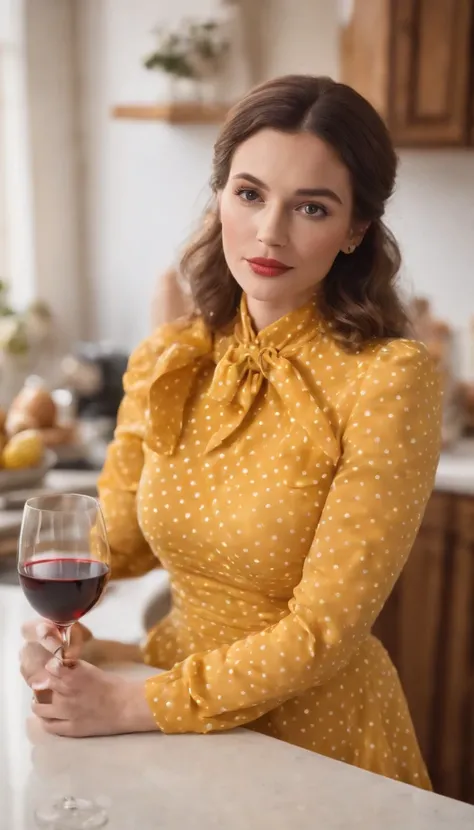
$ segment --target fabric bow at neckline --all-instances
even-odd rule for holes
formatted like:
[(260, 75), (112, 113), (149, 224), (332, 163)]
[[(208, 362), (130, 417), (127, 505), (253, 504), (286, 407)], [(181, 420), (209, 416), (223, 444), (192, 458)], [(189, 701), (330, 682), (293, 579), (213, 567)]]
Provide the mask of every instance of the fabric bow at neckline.
[(203, 320), (198, 318), (188, 326), (181, 329), (173, 327), (172, 340), (158, 358), (149, 391), (148, 422), (145, 438), (147, 445), (158, 454), (170, 455), (174, 452), (182, 430), (185, 405), (194, 387), (197, 375), (204, 361), (212, 358), (213, 339)]
[(307, 385), (296, 364), (296, 359), (303, 348), (322, 329), (312, 302), (278, 320), (257, 334), (253, 330), (245, 296), (243, 296), (239, 321), (227, 347), (217, 363), (212, 383), (208, 393), (210, 398), (226, 406), (226, 420), (211, 438), (206, 449), (209, 453), (236, 431), (251, 409), (265, 380), (274, 387), (290, 416), (291, 421), (299, 423), (313, 445), (319, 445), (324, 453), (336, 464), (339, 454), (339, 446), (327, 418)]
[(290, 421), (300, 424), (313, 446), (319, 446), (335, 465), (339, 457), (339, 446), (327, 418), (313, 393), (308, 387), (298, 367), (298, 358), (305, 346), (321, 332), (321, 324), (311, 303), (281, 318), (257, 334), (253, 330), (244, 294), (242, 299), (239, 317), (232, 334), (217, 336), (215, 341), (202, 320), (198, 319), (186, 328), (174, 330), (172, 341), (157, 360), (149, 394), (149, 423), (146, 435), (146, 444), (159, 454), (171, 455), (175, 450), (182, 431), (185, 406), (195, 386), (196, 380), (202, 366), (212, 360), (216, 363), (213, 379), (207, 394), (209, 399), (222, 406), (223, 411), (220, 425), (207, 444), (205, 452), (210, 453), (238, 429), (256, 401), (264, 382), (272, 385), (290, 416)]

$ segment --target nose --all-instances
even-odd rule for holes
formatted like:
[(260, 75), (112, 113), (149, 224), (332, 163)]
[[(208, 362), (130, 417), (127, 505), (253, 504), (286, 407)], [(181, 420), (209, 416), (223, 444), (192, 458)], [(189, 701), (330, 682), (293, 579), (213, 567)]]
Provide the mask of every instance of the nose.
[(258, 213), (257, 239), (264, 245), (269, 248), (276, 247), (284, 247), (288, 242), (288, 230), (284, 212), (276, 206), (266, 206), (266, 208)]

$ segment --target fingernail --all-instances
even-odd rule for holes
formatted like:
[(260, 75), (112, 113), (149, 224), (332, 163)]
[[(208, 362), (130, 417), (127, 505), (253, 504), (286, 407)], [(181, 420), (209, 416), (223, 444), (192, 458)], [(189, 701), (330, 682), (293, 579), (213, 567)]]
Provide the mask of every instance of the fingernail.
[(38, 637), (41, 639), (47, 637), (50, 632), (50, 628), (44, 623), (39, 623), (36, 628), (36, 632)]
[(46, 678), (46, 680), (33, 682), (31, 685), (31, 688), (36, 691), (40, 691), (45, 690), (49, 688), (49, 682)]
[(54, 657), (48, 661), (45, 667), (47, 671), (48, 671), (52, 674), (56, 675), (60, 674), (61, 664), (57, 657)]

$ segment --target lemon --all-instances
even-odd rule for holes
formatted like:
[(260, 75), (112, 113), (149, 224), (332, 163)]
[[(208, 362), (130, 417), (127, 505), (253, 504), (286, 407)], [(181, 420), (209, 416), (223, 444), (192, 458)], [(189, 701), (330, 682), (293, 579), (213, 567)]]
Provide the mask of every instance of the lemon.
[(35, 466), (39, 464), (42, 458), (44, 451), (44, 445), (40, 434), (34, 430), (25, 430), (12, 437), (5, 447), (2, 454), (2, 459), (3, 467), (10, 470), (27, 468)]

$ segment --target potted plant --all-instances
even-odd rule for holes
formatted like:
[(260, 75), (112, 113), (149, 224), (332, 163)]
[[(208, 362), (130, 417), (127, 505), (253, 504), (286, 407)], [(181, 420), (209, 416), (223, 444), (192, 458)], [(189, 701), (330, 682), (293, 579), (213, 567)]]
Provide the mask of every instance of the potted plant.
[(178, 27), (160, 27), (155, 30), (158, 46), (144, 58), (143, 64), (146, 69), (165, 73), (171, 81), (171, 96), (173, 100), (201, 100), (205, 97), (215, 97), (217, 79), (221, 70), (223, 60), (229, 48), (229, 42), (219, 21), (211, 19), (201, 21), (188, 18), (181, 21)]
[(8, 406), (21, 387), (29, 374), (52, 368), (55, 345), (55, 331), (54, 322), (49, 308), (43, 303), (39, 301), (32, 303), (23, 312), (17, 311), (10, 305), (8, 298), (8, 288), (5, 282), (0, 280), (0, 406)]

